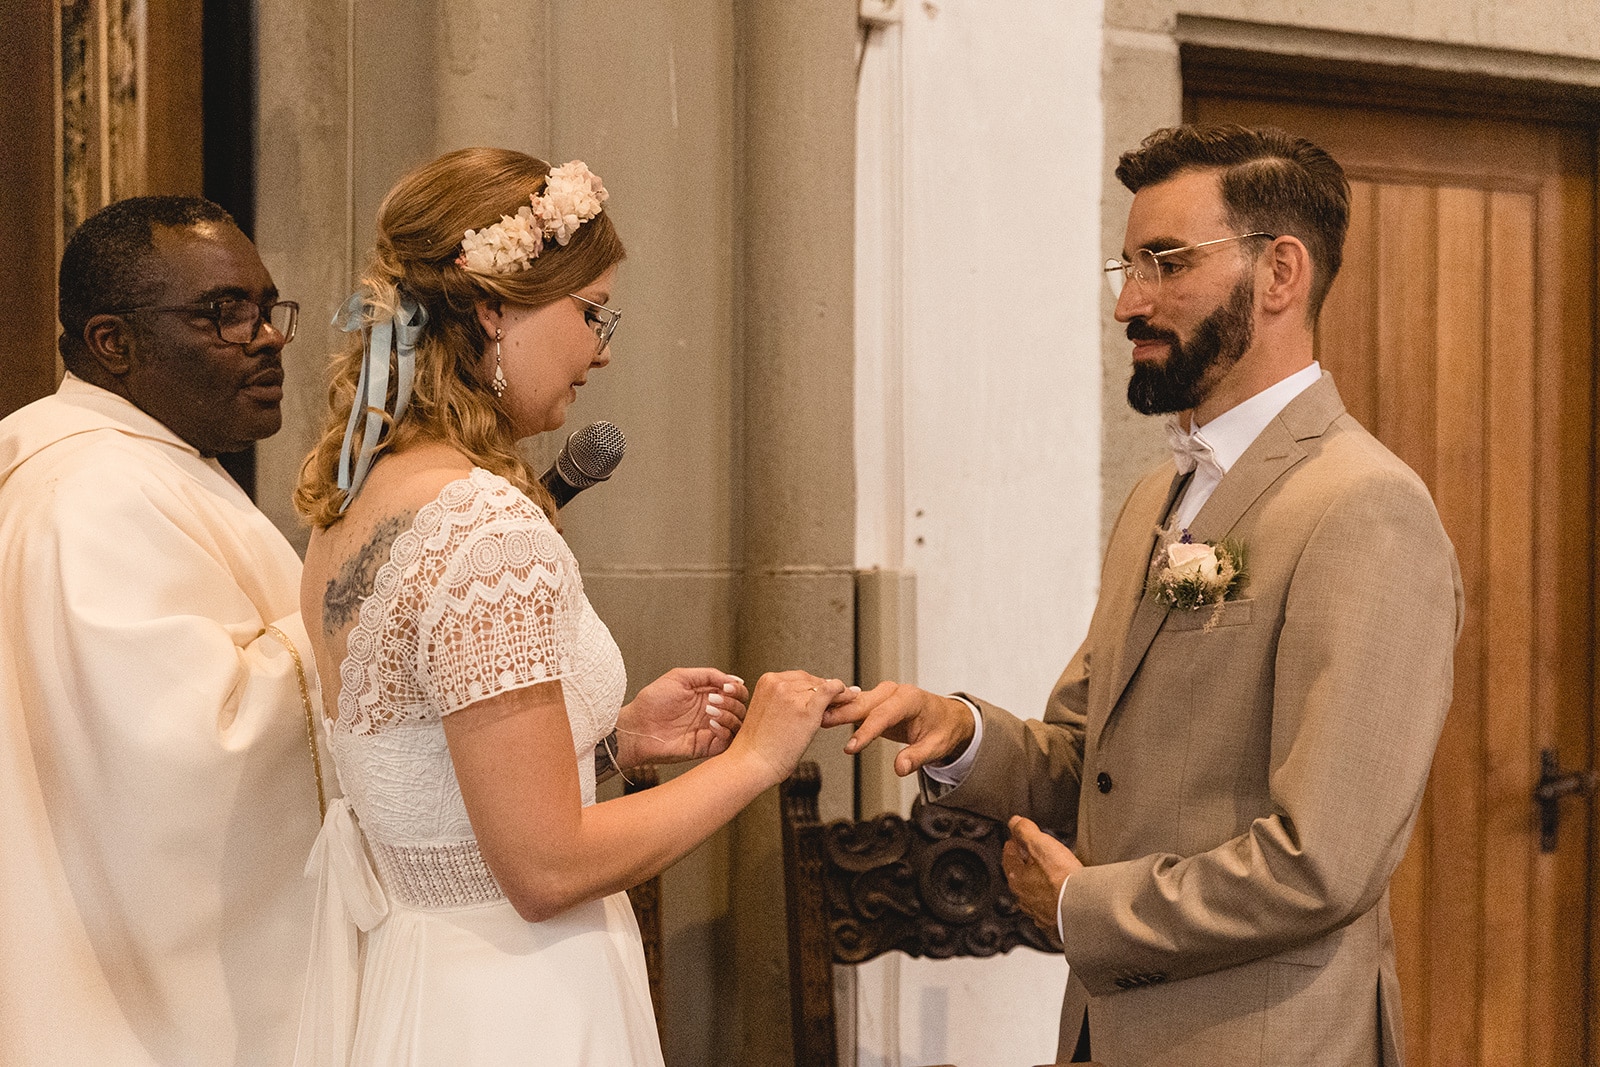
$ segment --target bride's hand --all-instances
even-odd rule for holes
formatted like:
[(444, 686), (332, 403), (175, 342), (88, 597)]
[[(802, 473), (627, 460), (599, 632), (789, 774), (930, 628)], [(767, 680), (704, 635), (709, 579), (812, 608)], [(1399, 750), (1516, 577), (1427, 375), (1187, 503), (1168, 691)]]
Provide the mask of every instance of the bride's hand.
[(676, 762), (715, 755), (725, 750), (743, 722), (750, 694), (742, 679), (714, 668), (676, 668), (642, 688), (631, 703), (620, 711), (617, 726), (618, 761), (624, 770), (648, 764)]
[(735, 744), (740, 750), (760, 761), (772, 783), (780, 782), (791, 773), (822, 723), (823, 713), (830, 703), (849, 691), (843, 681), (818, 678), (803, 671), (794, 670), (765, 674), (758, 680), (742, 732)]

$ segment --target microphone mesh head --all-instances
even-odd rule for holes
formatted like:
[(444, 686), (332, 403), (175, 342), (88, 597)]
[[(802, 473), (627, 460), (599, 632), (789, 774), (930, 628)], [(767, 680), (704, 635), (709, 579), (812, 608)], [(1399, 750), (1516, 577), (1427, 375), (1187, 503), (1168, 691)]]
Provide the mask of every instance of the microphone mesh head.
[(561, 477), (576, 488), (585, 488), (609, 478), (622, 460), (626, 446), (625, 436), (617, 426), (608, 421), (598, 421), (580, 429), (569, 436), (556, 461)]

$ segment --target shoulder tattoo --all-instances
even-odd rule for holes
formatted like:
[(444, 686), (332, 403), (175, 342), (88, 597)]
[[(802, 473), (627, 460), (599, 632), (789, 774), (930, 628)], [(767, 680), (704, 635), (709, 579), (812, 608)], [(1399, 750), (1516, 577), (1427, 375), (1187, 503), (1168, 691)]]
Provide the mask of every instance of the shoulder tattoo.
[(356, 617), (362, 601), (371, 594), (378, 569), (388, 557), (390, 547), (397, 536), (410, 526), (412, 513), (387, 517), (375, 524), (366, 542), (343, 562), (337, 575), (326, 584), (323, 605), (323, 632), (331, 635), (342, 629)]

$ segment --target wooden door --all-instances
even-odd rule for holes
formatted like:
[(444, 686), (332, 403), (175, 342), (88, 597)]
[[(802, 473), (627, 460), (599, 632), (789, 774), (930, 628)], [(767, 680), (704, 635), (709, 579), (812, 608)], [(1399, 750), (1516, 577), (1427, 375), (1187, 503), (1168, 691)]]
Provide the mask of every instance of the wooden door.
[(9, 40), (0, 50), (0, 83), (7, 90), (0, 98), (0, 245), (0, 293), (6, 294), (6, 324), (0, 332), (0, 418), (55, 389), (56, 381), (55, 271), (58, 255), (58, 216), (54, 178), (56, 74), (52, 56), (53, 19), (50, 7), (31, 0), (0, 0), (0, 21)]
[(173, 0), (137, 5), (107, 0), (63, 0), (49, 5), (25, 0), (0, 0), (0, 21), (10, 39), (0, 51), (0, 147), (0, 291), (6, 294), (8, 316), (0, 341), (0, 417), (56, 389), (57, 377), (56, 269), (64, 241), (80, 221), (114, 199), (150, 193), (199, 194), (202, 190), (202, 8), (205, 0)]
[(1409, 1064), (1556, 1067), (1598, 1062), (1591, 1027), (1593, 801), (1567, 800), (1556, 850), (1542, 852), (1534, 793), (1544, 749), (1556, 749), (1567, 767), (1592, 767), (1595, 514), (1593, 503), (1595, 220), (1596, 138), (1583, 126), (1209, 95), (1191, 95), (1188, 110), (1195, 121), (1277, 125), (1313, 139), (1341, 161), (1352, 183), (1352, 215), (1343, 268), (1324, 309), (1317, 335), (1318, 359), (1335, 377), (1349, 410), (1426, 480), (1459, 556), (1467, 598), (1466, 624), (1457, 650), (1455, 694), (1414, 838), (1391, 887)]

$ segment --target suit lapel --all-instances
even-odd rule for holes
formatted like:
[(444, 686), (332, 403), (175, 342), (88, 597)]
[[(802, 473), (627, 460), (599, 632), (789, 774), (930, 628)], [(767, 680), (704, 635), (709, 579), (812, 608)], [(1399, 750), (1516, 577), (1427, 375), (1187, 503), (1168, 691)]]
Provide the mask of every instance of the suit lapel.
[[(1119, 555), (1115, 563), (1118, 579), (1136, 585), (1122, 594), (1126, 614), (1110, 632), (1128, 635), (1111, 666), (1113, 696), (1108, 709), (1123, 690), (1165, 615), (1165, 606), (1144, 592), (1159, 530), (1166, 521), (1178, 497), (1193, 475), (1174, 474), (1159, 508), (1151, 506), (1157, 499), (1152, 491), (1146, 500), (1134, 500), (1129, 503), (1130, 544), (1126, 551), (1139, 553), (1135, 560)], [(1106, 717), (1090, 714), (1088, 743), (1091, 749), (1096, 745)]]
[(1301, 442), (1320, 437), (1345, 410), (1330, 375), (1324, 373), (1321, 379), (1292, 400), (1274, 420), (1268, 424), (1226, 475), (1196, 517), (1190, 528), (1193, 540), (1214, 543), (1227, 537), (1256, 500), (1287, 471), (1304, 459), (1307, 453)]
[[(1299, 442), (1320, 436), (1345, 409), (1330, 376), (1325, 373), (1320, 380), (1301, 393), (1267, 426), (1223, 478), (1189, 528), (1195, 541), (1215, 542), (1226, 538), (1260, 496), (1308, 453)], [(1144, 553), (1139, 577), (1141, 593), (1125, 630), (1126, 638), (1113, 666), (1103, 716), (1091, 716), (1088, 743), (1091, 749), (1097, 745), (1101, 734), (1167, 616), (1167, 606), (1154, 597), (1142, 594), (1154, 546), (1153, 538)], [(1176, 478), (1159, 517), (1164, 521), (1184, 480)]]
[(1262, 432), (1217, 486), (1189, 528), (1192, 540), (1213, 543), (1225, 539), (1257, 499), (1284, 473), (1305, 457), (1306, 452), (1279, 419), (1275, 419)]

